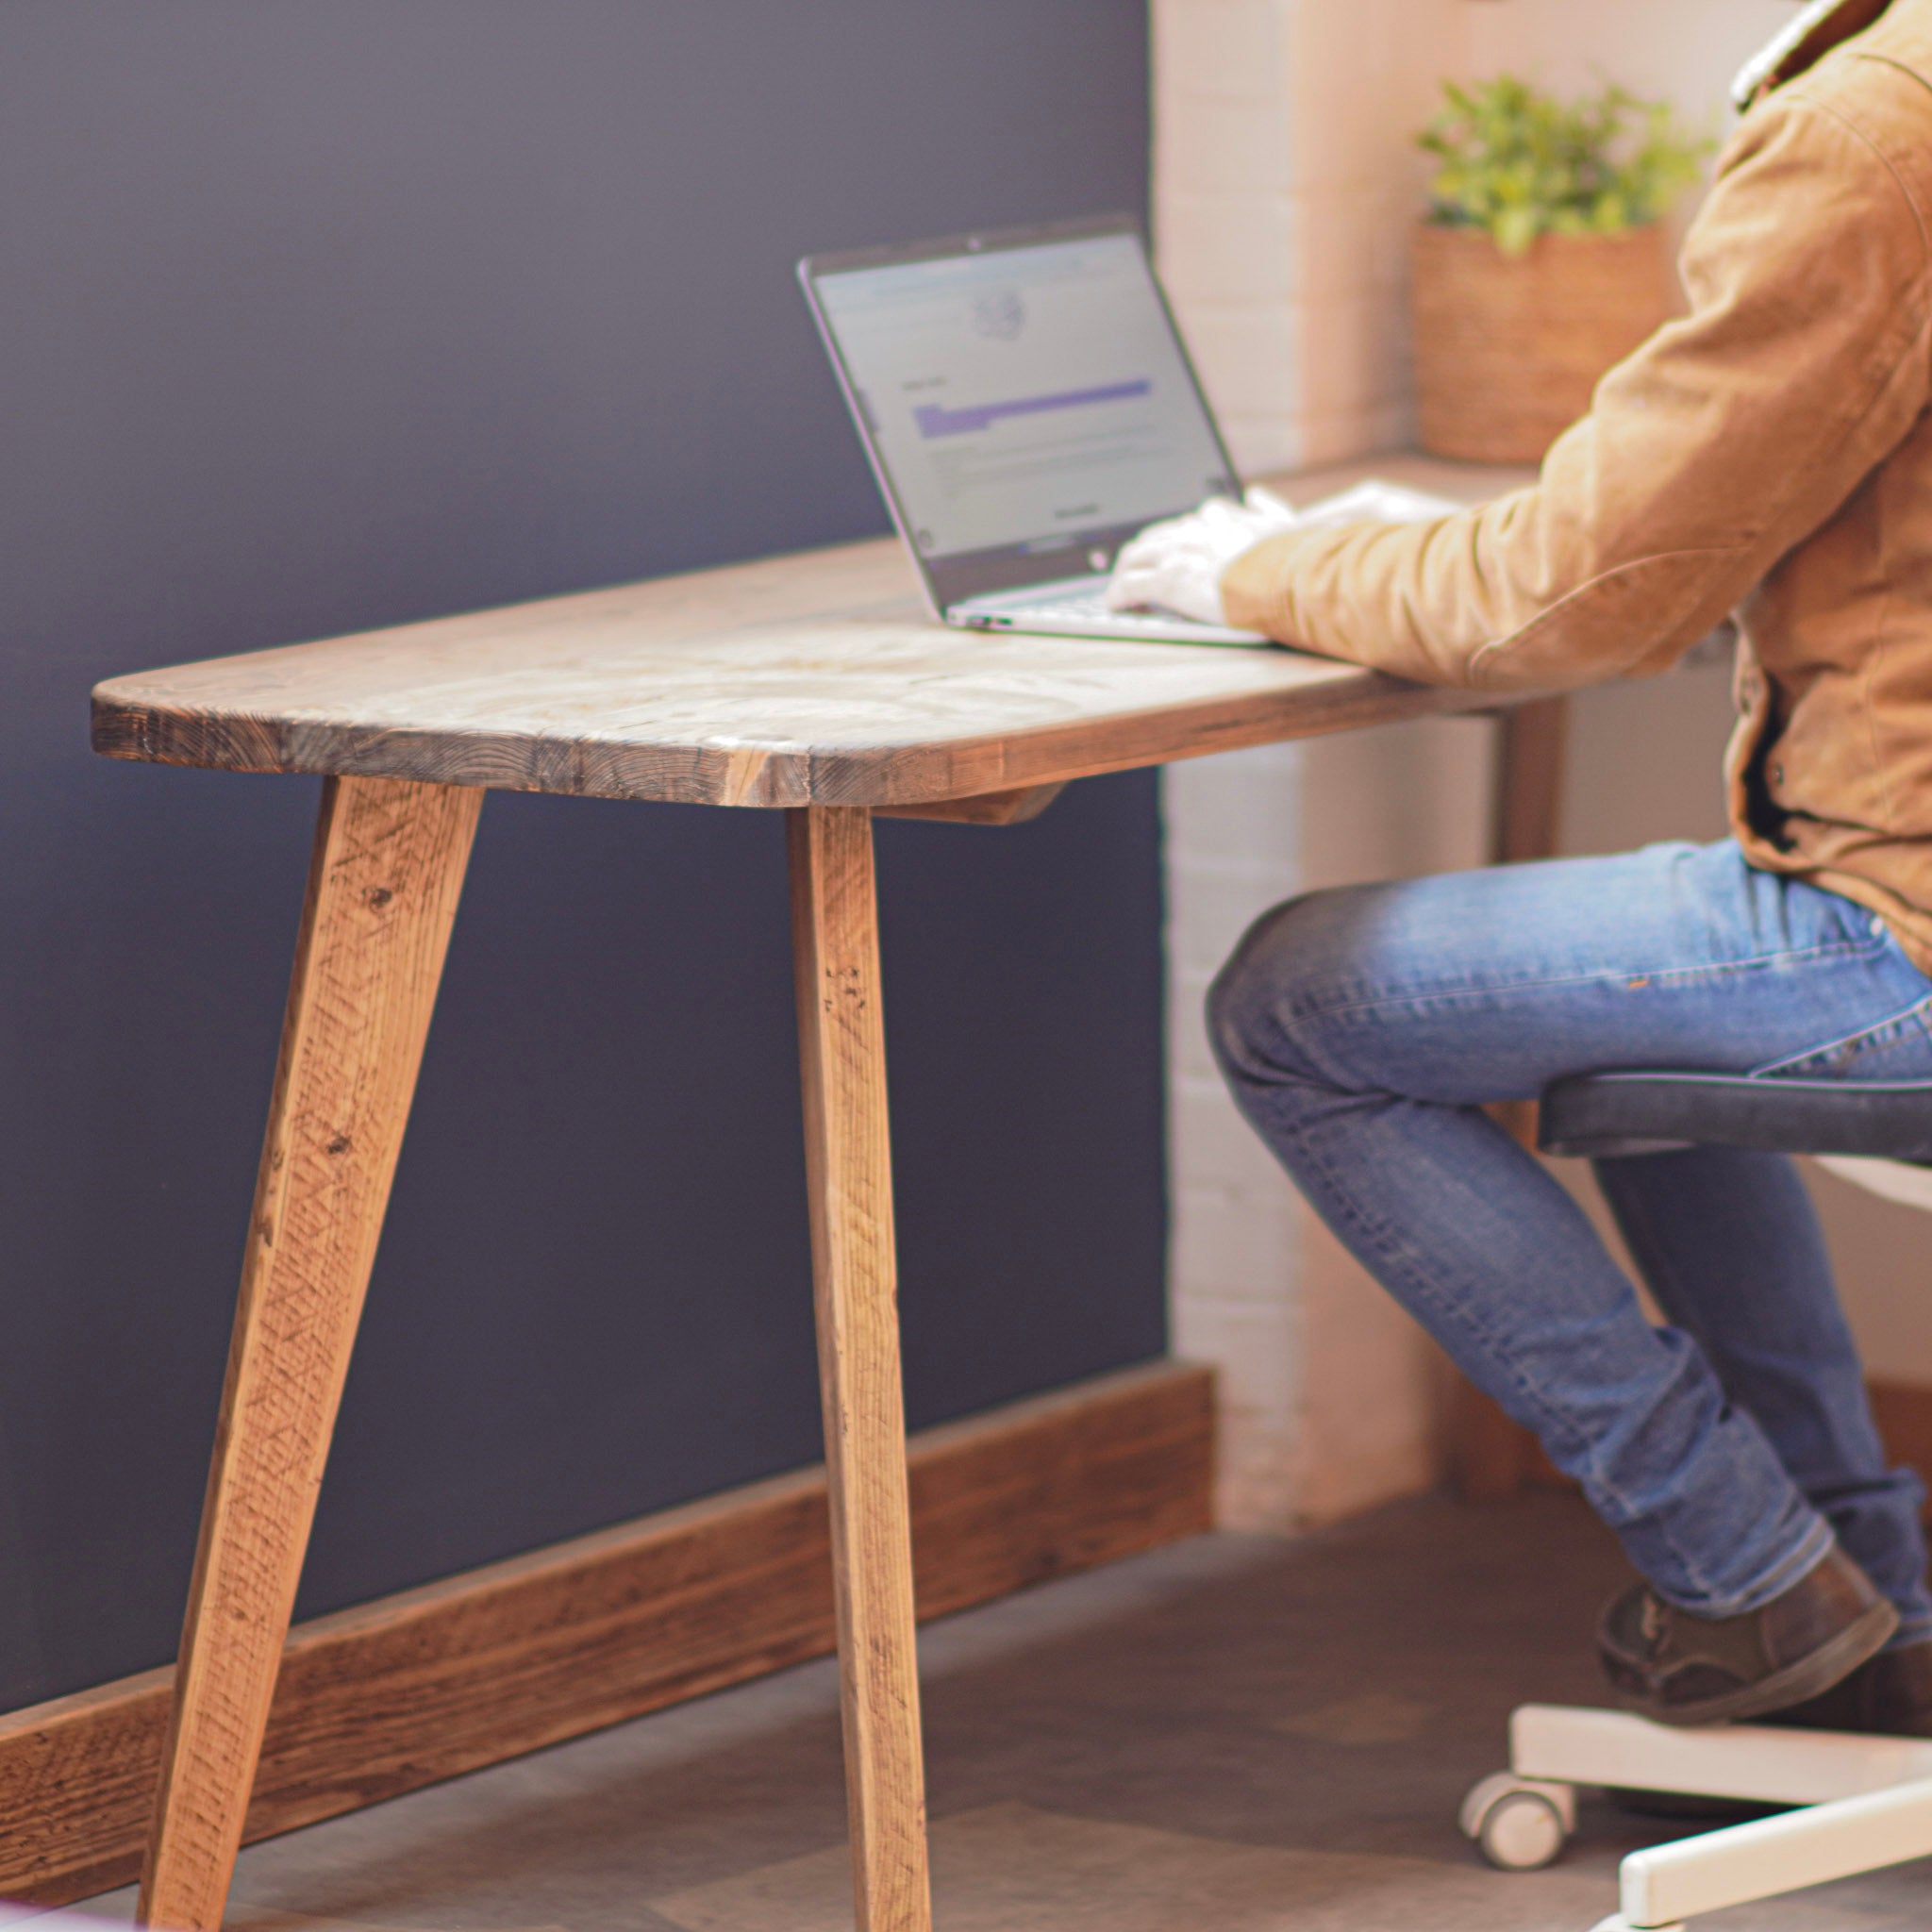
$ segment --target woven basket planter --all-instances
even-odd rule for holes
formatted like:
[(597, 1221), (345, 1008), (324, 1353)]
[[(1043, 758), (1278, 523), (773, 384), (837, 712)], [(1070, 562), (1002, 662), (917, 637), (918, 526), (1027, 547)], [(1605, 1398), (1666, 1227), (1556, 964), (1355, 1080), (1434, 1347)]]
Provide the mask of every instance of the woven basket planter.
[(1539, 461), (1557, 435), (1588, 410), (1596, 382), (1666, 320), (1674, 307), (1665, 231), (1656, 224), (1613, 236), (1542, 236), (1520, 258), (1505, 255), (1483, 229), (1422, 224), (1414, 233), (1412, 299), (1421, 444), (1430, 454), (1455, 459), (1508, 463)]

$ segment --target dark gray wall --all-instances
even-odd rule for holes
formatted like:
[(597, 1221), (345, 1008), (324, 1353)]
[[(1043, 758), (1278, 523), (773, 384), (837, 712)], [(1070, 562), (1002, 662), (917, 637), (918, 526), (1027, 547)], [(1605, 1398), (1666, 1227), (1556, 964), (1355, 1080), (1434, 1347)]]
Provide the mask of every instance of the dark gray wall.
[[(1137, 0), (7, 0), (0, 18), (0, 1706), (25, 1702), (161, 1660), (178, 1623), (315, 797), (309, 782), (105, 764), (86, 752), (86, 690), (102, 675), (871, 533), (884, 523), (790, 275), (802, 251), (1139, 205), (1147, 164), (1144, 19)], [(302, 1612), (316, 1612), (816, 1457), (816, 1423), (779, 824), (766, 814), (491, 797), (323, 1504)], [(903, 824), (881, 831), (911, 1413), (924, 1423), (1161, 1351), (1158, 876), (1151, 780), (1091, 781), (1033, 827), (1003, 832)]]

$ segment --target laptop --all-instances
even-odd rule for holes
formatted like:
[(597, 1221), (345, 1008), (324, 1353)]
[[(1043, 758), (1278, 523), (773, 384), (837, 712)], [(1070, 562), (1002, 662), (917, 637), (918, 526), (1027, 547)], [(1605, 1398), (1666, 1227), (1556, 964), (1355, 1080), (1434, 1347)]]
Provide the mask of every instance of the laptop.
[(1241, 484), (1131, 217), (1116, 217), (941, 239), (924, 243), (807, 257), (797, 271), (876, 478), (937, 619), (963, 628), (1166, 640), (1218, 645), (1267, 645), (1261, 635), (1162, 613), (1108, 611), (1103, 596), (1118, 550), (1147, 524), (1191, 510), (1209, 495), (1241, 496)]

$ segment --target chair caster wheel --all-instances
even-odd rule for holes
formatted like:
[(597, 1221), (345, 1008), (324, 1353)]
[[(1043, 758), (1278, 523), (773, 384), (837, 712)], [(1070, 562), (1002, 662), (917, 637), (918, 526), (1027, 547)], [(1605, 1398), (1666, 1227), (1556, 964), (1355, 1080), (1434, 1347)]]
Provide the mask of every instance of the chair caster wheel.
[(1574, 1823), (1574, 1795), (1571, 1786), (1499, 1773), (1478, 1782), (1464, 1799), (1459, 1821), (1461, 1829), (1475, 1844), (1487, 1861), (1499, 1870), (1520, 1872), (1539, 1869), (1554, 1862), (1561, 1853)]

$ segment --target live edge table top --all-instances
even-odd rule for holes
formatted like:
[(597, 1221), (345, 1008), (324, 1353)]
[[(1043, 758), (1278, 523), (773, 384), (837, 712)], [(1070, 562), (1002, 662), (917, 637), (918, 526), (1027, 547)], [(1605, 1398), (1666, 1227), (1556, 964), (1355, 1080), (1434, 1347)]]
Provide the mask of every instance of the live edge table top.
[[(1494, 704), (1493, 697), (1424, 687), (1295, 652), (953, 631), (925, 617), (896, 542), (877, 540), (108, 679), (94, 690), (93, 745), (108, 756), (232, 770), (393, 777), (508, 790), (751, 807), (920, 806), (1387, 721)], [(1303, 499), (1374, 472), (1477, 501), (1518, 479), (1507, 473), (1388, 458), (1293, 482)]]

